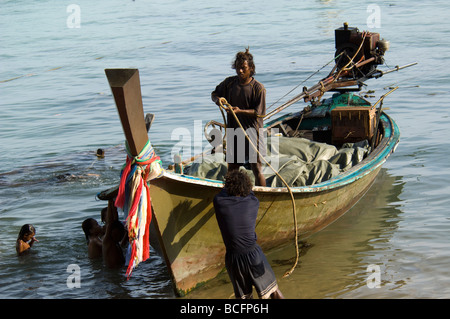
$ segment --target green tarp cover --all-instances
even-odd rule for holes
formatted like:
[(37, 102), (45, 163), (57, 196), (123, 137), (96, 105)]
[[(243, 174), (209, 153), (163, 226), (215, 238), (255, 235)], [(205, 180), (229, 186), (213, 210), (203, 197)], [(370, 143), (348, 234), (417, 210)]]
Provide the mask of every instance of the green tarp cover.
[[(367, 140), (353, 144), (348, 143), (344, 145), (339, 149), (332, 145), (324, 143), (314, 142), (303, 138), (267, 137), (267, 155), (265, 158), (278, 172), (289, 185), (293, 187), (312, 185), (328, 180), (342, 173), (363, 160), (368, 154), (370, 149)], [(225, 175), (227, 171), (227, 164), (223, 153), (215, 153), (217, 154), (207, 155), (184, 168), (184, 174), (197, 177), (223, 181)], [(284, 187), (285, 185), (269, 166), (266, 165), (263, 160), (263, 173), (266, 178), (267, 186), (274, 187)], [(246, 170), (254, 183), (254, 177), (252, 172), (249, 168), (241, 167)]]

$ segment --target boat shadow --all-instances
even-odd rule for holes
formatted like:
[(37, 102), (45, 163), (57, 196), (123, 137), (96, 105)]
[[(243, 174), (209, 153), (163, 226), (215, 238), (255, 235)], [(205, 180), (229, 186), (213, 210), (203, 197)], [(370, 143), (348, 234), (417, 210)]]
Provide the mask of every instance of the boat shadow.
[[(209, 239), (201, 237), (200, 239), (199, 234), (204, 234), (199, 230), (218, 231), (218, 226), (214, 217), (215, 213), (212, 202), (214, 197), (221, 189), (216, 189), (212, 190), (207, 188), (201, 189), (192, 189), (190, 193), (186, 196), (185, 191), (176, 187), (172, 187), (162, 183), (169, 190), (151, 189), (152, 195), (157, 191), (161, 193), (155, 195), (155, 198), (164, 193), (169, 194), (159, 204), (152, 200), (154, 211), (154, 225), (156, 229), (156, 233), (161, 236), (157, 238), (154, 236), (150, 238), (152, 246), (163, 256), (162, 248), (156, 249), (157, 246), (161, 244), (165, 246), (165, 250), (170, 263), (174, 261), (179, 256), (182, 251), (190, 250), (196, 250), (205, 245), (201, 244)], [(167, 214), (158, 214), (158, 208), (166, 210)], [(174, 208), (167, 210), (171, 206)], [(155, 184), (160, 181), (154, 181)], [(221, 241), (220, 245), (224, 246)]]
[[(177, 257), (180, 252), (192, 239), (207, 222), (214, 216), (215, 212), (213, 208), (209, 209), (198, 218), (198, 217), (211, 203), (210, 199), (205, 199), (194, 205), (192, 205), (192, 200), (185, 200), (174, 207), (168, 221), (168, 226), (164, 231), (162, 235), (166, 242), (170, 242), (173, 255)], [(176, 236), (184, 229), (187, 229), (182, 236)]]

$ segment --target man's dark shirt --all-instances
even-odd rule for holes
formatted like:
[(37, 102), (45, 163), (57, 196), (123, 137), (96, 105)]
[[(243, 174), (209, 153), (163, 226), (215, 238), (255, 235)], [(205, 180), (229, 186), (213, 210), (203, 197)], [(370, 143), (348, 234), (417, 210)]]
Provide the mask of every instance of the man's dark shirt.
[(224, 187), (220, 193), (216, 195), (213, 202), (219, 227), (221, 231), (223, 240), (228, 252), (240, 252), (245, 251), (255, 246), (257, 238), (256, 236), (255, 229), (257, 214), (259, 206), (259, 201), (252, 191), (247, 197), (230, 196)]
[[(265, 115), (266, 109), (265, 99), (266, 97), (266, 91), (263, 85), (253, 78), (248, 84), (244, 85), (240, 84), (238, 76), (232, 76), (227, 78), (216, 87), (212, 94), (218, 97), (224, 97), (232, 106), (236, 106), (243, 110), (255, 110), (257, 115)], [(263, 127), (263, 117), (248, 116), (240, 114), (236, 114), (239, 121), (260, 153), (265, 157), (266, 153), (264, 135), (260, 131)], [(244, 140), (246, 144), (245, 148), (235, 140), (234, 135), (227, 131), (227, 142), (228, 147), (227, 158), (227, 163), (240, 163), (241, 161), (235, 158), (237, 154), (244, 154), (240, 152), (245, 152), (244, 158), (252, 162), (256, 162), (256, 155), (251, 147), (249, 147), (246, 139)], [(230, 128), (240, 130), (240, 127), (231, 113), (227, 113), (227, 130)]]
[[(248, 85), (240, 85), (238, 76), (233, 76), (227, 78), (215, 88), (213, 92), (216, 96), (225, 98), (232, 106), (236, 106), (243, 110), (254, 109), (258, 115), (265, 115), (266, 109), (265, 101), (266, 93), (264, 86), (253, 78)], [(237, 116), (245, 131), (252, 126), (259, 133), (258, 129), (263, 127), (263, 117), (258, 117), (260, 118), (238, 115)], [(236, 122), (232, 114), (227, 114), (227, 126), (233, 128), (238, 128), (239, 126)]]

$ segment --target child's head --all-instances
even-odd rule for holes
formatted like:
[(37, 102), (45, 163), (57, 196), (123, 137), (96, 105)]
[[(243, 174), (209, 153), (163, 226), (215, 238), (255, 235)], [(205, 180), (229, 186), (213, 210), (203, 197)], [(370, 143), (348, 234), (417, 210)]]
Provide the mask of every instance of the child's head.
[(18, 239), (20, 239), (26, 242), (30, 240), (35, 236), (36, 232), (35, 228), (33, 225), (29, 224), (26, 224), (22, 226), (19, 233)]
[(249, 195), (252, 189), (252, 184), (250, 179), (246, 172), (238, 170), (232, 170), (227, 173), (225, 177), (225, 187), (229, 196), (237, 196), (244, 197)]
[(89, 219), (84, 220), (82, 224), (82, 228), (85, 234), (87, 242), (89, 243), (89, 236), (91, 235), (95, 235), (101, 233), (101, 227), (96, 220), (92, 218), (87, 218)]
[(96, 156), (99, 158), (104, 158), (105, 154), (105, 151), (103, 149), (99, 148), (98, 150), (97, 148)]

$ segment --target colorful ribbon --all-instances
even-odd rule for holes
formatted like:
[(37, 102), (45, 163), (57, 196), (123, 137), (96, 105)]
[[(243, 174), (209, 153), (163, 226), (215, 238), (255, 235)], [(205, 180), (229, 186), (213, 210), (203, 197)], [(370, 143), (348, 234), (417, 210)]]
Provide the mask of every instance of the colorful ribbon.
[(155, 153), (155, 152), (149, 140), (137, 157), (132, 156), (127, 143), (125, 143), (126, 147), (127, 155), (125, 166), (122, 170), (118, 194), (115, 203), (116, 207), (123, 209), (126, 219), (126, 223), (128, 231), (129, 243), (126, 260), (127, 269), (126, 273), (128, 279), (131, 275), (133, 269), (137, 267), (139, 263), (148, 259), (150, 254), (149, 233), (149, 228), (152, 217), (150, 194), (148, 182), (149, 180), (160, 177), (164, 172), (160, 158)]

